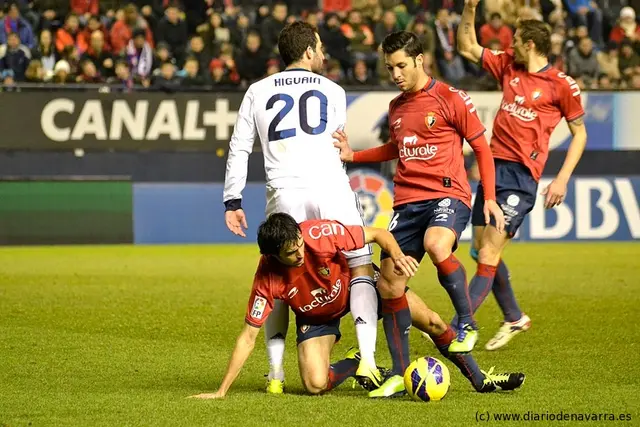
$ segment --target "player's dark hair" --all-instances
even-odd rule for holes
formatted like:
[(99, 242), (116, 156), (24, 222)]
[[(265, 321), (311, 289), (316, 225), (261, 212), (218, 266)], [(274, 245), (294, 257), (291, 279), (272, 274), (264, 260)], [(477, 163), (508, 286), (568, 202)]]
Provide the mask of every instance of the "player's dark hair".
[(317, 43), (316, 30), (313, 26), (305, 22), (297, 21), (286, 26), (280, 33), (278, 39), (278, 49), (284, 63), (288, 66), (293, 63), (300, 60), (309, 46), (315, 51)]
[(293, 217), (285, 213), (273, 213), (264, 221), (259, 225), (257, 240), (261, 255), (278, 255), (283, 247), (287, 245), (298, 241), (301, 231), (299, 225)]
[(415, 59), (416, 57), (424, 52), (423, 46), (418, 36), (414, 33), (406, 31), (399, 31), (388, 34), (384, 39), (382, 43), (382, 49), (384, 54), (392, 54), (400, 50), (404, 51), (406, 55)]
[(551, 49), (551, 32), (549, 26), (544, 22), (536, 20), (523, 20), (518, 23), (518, 28), (520, 31), (520, 36), (524, 44), (531, 40), (535, 44), (537, 52), (545, 57), (549, 56)]

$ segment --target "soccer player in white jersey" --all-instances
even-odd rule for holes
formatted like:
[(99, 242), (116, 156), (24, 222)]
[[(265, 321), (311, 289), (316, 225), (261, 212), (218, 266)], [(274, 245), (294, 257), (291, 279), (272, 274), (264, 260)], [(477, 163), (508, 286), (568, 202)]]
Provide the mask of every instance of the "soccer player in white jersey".
[[(278, 212), (288, 213), (299, 222), (312, 219), (325, 219), (336, 220), (348, 225), (364, 225), (357, 196), (352, 190), (338, 150), (334, 148), (332, 135), (336, 130), (344, 128), (346, 121), (346, 93), (340, 86), (317, 73), (322, 69), (324, 58), (320, 37), (313, 27), (303, 22), (294, 22), (283, 29), (279, 36), (278, 48), (286, 67), (285, 71), (267, 77), (251, 85), (244, 96), (230, 143), (224, 189), (225, 218), (227, 226), (234, 234), (245, 237), (246, 218), (241, 206), (241, 193), (246, 184), (248, 161), (257, 134), (261, 142), (267, 182), (267, 199), (266, 216)], [(376, 389), (381, 385), (382, 379), (374, 358), (377, 328), (377, 296), (375, 291), (371, 261), (372, 250), (369, 244), (361, 249), (346, 253), (351, 270), (350, 295), (350, 309), (354, 322), (362, 359), (355, 377), (365, 389)], [(278, 299), (265, 325), (265, 337), (270, 363), (267, 392), (282, 393), (284, 384), (283, 358), (289, 319), (288, 306)]]

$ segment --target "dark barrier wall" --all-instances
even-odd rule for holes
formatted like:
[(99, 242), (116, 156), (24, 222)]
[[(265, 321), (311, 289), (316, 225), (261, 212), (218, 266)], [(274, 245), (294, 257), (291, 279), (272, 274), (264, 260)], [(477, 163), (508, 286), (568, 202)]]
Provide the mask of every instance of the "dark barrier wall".
[(130, 182), (55, 182), (0, 182), (0, 244), (121, 243), (133, 243), (133, 213), (132, 186)]

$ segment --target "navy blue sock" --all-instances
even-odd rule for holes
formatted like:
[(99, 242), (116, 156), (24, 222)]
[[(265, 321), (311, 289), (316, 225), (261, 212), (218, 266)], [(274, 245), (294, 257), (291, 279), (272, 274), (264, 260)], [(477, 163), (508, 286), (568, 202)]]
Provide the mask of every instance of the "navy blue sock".
[(438, 279), (449, 295), (455, 309), (460, 324), (470, 324), (475, 326), (469, 293), (466, 281), (466, 274), (463, 266), (452, 253), (447, 259), (439, 263), (435, 264), (438, 272)]
[(498, 265), (492, 288), (495, 297), (504, 315), (505, 322), (513, 322), (517, 321), (522, 317), (522, 313), (515, 298), (515, 296), (511, 285), (509, 272), (505, 263), (501, 259)]
[(337, 387), (341, 384), (348, 378), (354, 376), (357, 370), (359, 365), (359, 361), (355, 359), (345, 359), (330, 365), (327, 386), (327, 391), (333, 389)]
[(462, 354), (460, 353), (452, 354), (448, 351), (450, 343), (456, 338), (456, 332), (449, 326), (446, 332), (439, 336), (430, 335), (441, 354), (457, 366), (462, 374), (467, 378), (468, 378), (476, 390), (478, 390), (482, 387), (485, 377), (472, 355), (470, 353)]
[(392, 360), (392, 371), (394, 375), (403, 375), (410, 362), (409, 357), (409, 330), (412, 324), (411, 315), (405, 293), (401, 297), (392, 299), (382, 299), (382, 312), (383, 326)]
[[(474, 314), (485, 299), (492, 288), (492, 286), (496, 272), (496, 267), (480, 263), (477, 266), (477, 270), (469, 285), (469, 294), (473, 312)], [(458, 319), (456, 315), (450, 324), (456, 328), (458, 324)]]

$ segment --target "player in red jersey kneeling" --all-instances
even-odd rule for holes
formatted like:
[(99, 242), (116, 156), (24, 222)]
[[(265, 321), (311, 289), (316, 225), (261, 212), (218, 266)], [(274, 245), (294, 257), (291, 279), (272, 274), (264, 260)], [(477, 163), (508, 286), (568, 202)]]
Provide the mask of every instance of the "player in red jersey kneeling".
[[(245, 327), (238, 338), (222, 383), (216, 392), (192, 396), (201, 399), (214, 399), (224, 397), (252, 351), (259, 331), (272, 310), (276, 299), (285, 301), (296, 314), (299, 367), (304, 387), (312, 395), (331, 390), (356, 373), (358, 366), (358, 354), (352, 353), (338, 363), (330, 364), (331, 349), (341, 336), (339, 328), (340, 319), (349, 312), (349, 293), (350, 271), (343, 251), (352, 251), (374, 241), (390, 255), (395, 267), (394, 274), (413, 277), (418, 267), (417, 261), (403, 253), (390, 232), (383, 229), (358, 226), (347, 226), (335, 221), (323, 220), (305, 221), (299, 224), (289, 214), (277, 213), (271, 215), (258, 229), (258, 244), (262, 255), (255, 277), (245, 319)], [(456, 335), (437, 313), (432, 311), (413, 293), (407, 290), (407, 296), (416, 327), (429, 334), (442, 354), (455, 364), (479, 392), (516, 389), (524, 382), (525, 374), (502, 374), (482, 373), (470, 355), (448, 354), (448, 347)]]

